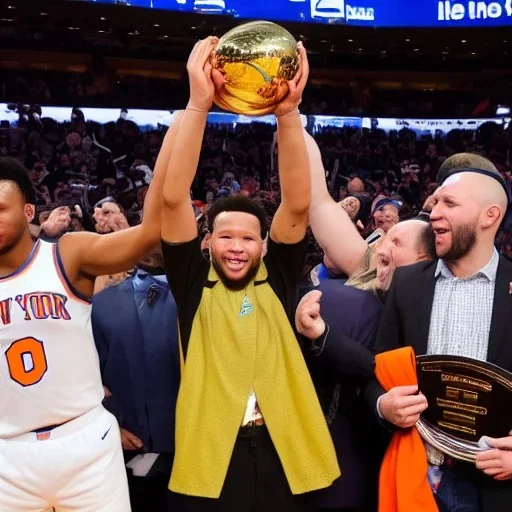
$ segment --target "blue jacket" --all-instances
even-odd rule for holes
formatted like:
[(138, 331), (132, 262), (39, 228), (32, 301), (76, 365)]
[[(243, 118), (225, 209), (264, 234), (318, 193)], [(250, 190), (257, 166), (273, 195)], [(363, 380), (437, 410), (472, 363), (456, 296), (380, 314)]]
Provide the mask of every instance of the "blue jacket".
[(118, 285), (105, 289), (93, 298), (92, 319), (93, 332), (99, 356), (103, 382), (112, 392), (115, 411), (121, 426), (141, 438), (146, 452), (167, 453), (174, 452), (175, 409), (179, 383), (179, 361), (176, 305), (164, 277), (156, 278), (138, 269), (136, 274)]

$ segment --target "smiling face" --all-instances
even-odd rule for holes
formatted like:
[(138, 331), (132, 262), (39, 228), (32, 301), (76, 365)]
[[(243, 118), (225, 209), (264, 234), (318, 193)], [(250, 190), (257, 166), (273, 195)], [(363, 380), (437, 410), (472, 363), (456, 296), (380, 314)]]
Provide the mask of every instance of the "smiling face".
[[(465, 271), (474, 271), (478, 269), (478, 265), (483, 265), (489, 256), (489, 252), (494, 250), (495, 237), (508, 206), (508, 199), (502, 184), (494, 177), (475, 172), (462, 172), (453, 174), (446, 179), (441, 187), (434, 192), (434, 204), (430, 218), (435, 235), (436, 255), (449, 263), (460, 265), (463, 261), (468, 267)], [(497, 170), (495, 175), (499, 177)]]
[(479, 218), (481, 211), (481, 206), (475, 195), (468, 190), (464, 174), (460, 174), (449, 178), (443, 186), (436, 190), (433, 199), (434, 203), (431, 214), (431, 222), (435, 235), (436, 252), (437, 256), (447, 261), (454, 261), (459, 260), (468, 254), (474, 247), (477, 241)]
[(259, 219), (254, 215), (245, 212), (223, 211), (216, 216), (211, 237), (208, 241), (212, 262), (222, 280), (228, 287), (238, 289), (245, 287), (256, 274), (263, 254), (263, 241), (261, 237), (261, 227)]

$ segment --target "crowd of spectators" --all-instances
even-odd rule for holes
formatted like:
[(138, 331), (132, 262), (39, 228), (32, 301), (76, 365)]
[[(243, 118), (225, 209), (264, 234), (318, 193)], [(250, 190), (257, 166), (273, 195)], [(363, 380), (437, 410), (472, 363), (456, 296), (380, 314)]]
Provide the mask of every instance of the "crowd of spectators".
[[(109, 107), (114, 104), (127, 108), (184, 109), (188, 96), (188, 84), (186, 80), (117, 75), (111, 70), (103, 68), (97, 71), (80, 74), (73, 73), (26, 71), (14, 73), (0, 70), (0, 101), (23, 102), (59, 106), (79, 105), (84, 106)], [(490, 100), (482, 104), (487, 95), (484, 89), (477, 93), (454, 91), (424, 90), (381, 90), (362, 80), (354, 79), (349, 86), (310, 84), (306, 90), (301, 109), (304, 113), (314, 114), (394, 117), (471, 117), (477, 113), (480, 117), (495, 115), (497, 102)]]
[[(29, 172), (37, 192), (37, 213), (34, 223), (39, 226), (47, 219), (50, 211), (63, 206), (69, 207), (73, 218), (70, 230), (85, 229), (108, 230), (104, 223), (103, 204), (117, 203), (131, 226), (140, 222), (144, 199), (166, 128), (144, 132), (132, 122), (120, 119), (116, 122), (103, 125), (86, 121), (80, 111), (75, 109), (72, 122), (60, 124), (51, 119), (32, 117), (26, 127), (3, 126), (0, 130), (0, 154), (14, 156), (22, 160)], [(475, 152), (490, 158), (510, 183), (509, 149), (510, 133), (498, 124), (486, 122), (477, 132), (454, 130), (444, 135), (419, 137), (410, 129), (387, 133), (382, 130), (363, 130), (349, 127), (318, 129), (315, 136), (321, 150), (330, 192), (348, 211), (351, 207), (350, 197), (357, 197), (360, 207), (356, 216), (362, 234), (367, 235), (386, 221), (376, 207), (378, 201), (386, 197), (394, 199), (398, 217), (403, 219), (419, 213), (436, 187), (436, 177), (440, 164), (450, 155), (461, 152)], [(238, 193), (259, 199), (271, 217), (279, 202), (279, 186), (277, 176), (276, 140), (273, 126), (256, 122), (246, 125), (209, 125), (205, 136), (199, 169), (191, 194), (199, 216), (215, 198)], [(512, 221), (507, 217), (497, 244), (502, 252), (512, 258)], [(312, 238), (309, 267), (319, 262), (322, 256)]]

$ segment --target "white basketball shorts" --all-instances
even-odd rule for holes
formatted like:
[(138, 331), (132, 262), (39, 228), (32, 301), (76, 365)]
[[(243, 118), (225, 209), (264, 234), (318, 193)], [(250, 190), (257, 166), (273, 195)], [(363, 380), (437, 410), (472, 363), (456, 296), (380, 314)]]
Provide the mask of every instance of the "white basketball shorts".
[(53, 509), (57, 512), (131, 512), (125, 466), (123, 458), (119, 427), (115, 417), (100, 405), (85, 414), (48, 432), (30, 433), (8, 439), (0, 439), (0, 512), (47, 512)]

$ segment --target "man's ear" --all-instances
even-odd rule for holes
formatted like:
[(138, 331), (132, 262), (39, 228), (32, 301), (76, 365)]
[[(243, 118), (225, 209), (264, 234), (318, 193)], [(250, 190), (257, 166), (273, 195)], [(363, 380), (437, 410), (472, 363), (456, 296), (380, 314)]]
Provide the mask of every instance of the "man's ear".
[(34, 220), (35, 214), (36, 208), (35, 210), (35, 205), (31, 204), (25, 204), (24, 212), (28, 223), (30, 223)]
[(497, 205), (491, 205), (485, 213), (481, 221), (481, 225), (485, 228), (489, 228), (496, 224), (496, 223), (501, 221), (502, 217), (501, 208)]

